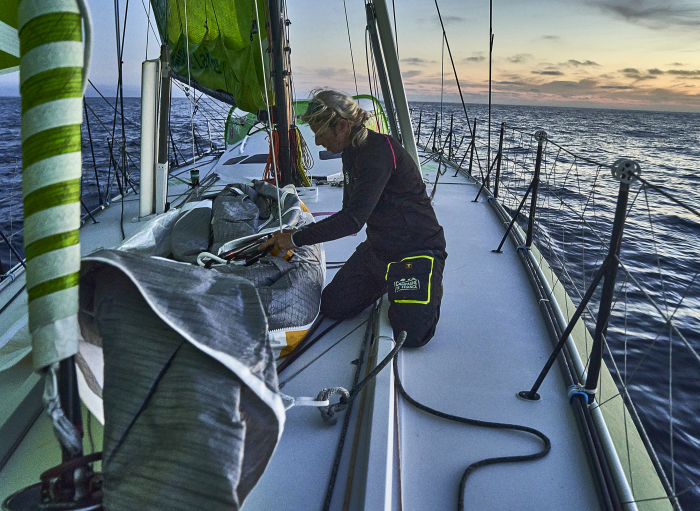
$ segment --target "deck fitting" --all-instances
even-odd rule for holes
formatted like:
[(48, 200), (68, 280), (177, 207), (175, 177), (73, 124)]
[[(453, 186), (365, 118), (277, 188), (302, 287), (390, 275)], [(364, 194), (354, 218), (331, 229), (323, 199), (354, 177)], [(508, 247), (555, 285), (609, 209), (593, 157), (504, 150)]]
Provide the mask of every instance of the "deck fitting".
[(521, 391), (516, 394), (517, 397), (522, 400), (531, 402), (534, 401), (539, 401), (540, 399), (540, 395), (536, 392), (532, 392), (528, 390), (529, 391)]

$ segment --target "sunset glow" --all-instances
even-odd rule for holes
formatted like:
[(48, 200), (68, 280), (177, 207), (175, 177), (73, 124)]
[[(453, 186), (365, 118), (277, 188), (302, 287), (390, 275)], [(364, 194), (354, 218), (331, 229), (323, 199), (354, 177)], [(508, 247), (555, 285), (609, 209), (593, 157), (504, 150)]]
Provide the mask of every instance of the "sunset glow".
[[(700, 3), (695, 0), (534, 0), (527, 2), (512, 0), (494, 0), (493, 21), (494, 42), (492, 72), (493, 102), (504, 104), (527, 104), (688, 111), (700, 113)], [(288, 0), (295, 93), (301, 99), (314, 87), (329, 86), (356, 92), (342, 0)], [(447, 49), (443, 50), (441, 32), (434, 0), (394, 0), (402, 71), (409, 100), (426, 101), (459, 100)], [(487, 1), (439, 0), (439, 5), (466, 102), (485, 103), (488, 99), (488, 75), (489, 5)], [(113, 91), (117, 81), (113, 2), (106, 0), (89, 0), (97, 33), (91, 79), (106, 91)], [(146, 56), (146, 14), (140, 2), (130, 5), (124, 64), (125, 94), (135, 97), (139, 92), (141, 62)], [(357, 82), (359, 93), (369, 92), (365, 46), (365, 9), (362, 0), (346, 0)], [(0, 95), (18, 95), (18, 73), (0, 76)], [(157, 55), (155, 35), (149, 34), (149, 59)]]

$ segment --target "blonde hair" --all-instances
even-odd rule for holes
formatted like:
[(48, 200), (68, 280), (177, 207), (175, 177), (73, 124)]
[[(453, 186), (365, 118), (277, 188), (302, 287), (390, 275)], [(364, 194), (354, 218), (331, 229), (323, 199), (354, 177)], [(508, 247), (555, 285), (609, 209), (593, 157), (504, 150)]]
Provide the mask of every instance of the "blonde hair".
[(300, 119), (310, 125), (317, 126), (316, 133), (321, 134), (329, 128), (336, 126), (341, 119), (347, 120), (351, 128), (351, 145), (356, 146), (361, 145), (367, 137), (367, 129), (364, 125), (369, 118), (368, 113), (351, 97), (341, 92), (328, 89), (315, 89), (311, 93), (307, 110)]

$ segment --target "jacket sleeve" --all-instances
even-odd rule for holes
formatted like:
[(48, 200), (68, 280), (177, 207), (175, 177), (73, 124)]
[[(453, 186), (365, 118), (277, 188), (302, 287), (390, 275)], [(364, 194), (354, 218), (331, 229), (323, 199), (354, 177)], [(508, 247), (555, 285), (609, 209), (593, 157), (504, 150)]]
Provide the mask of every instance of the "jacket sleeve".
[(350, 170), (350, 191), (348, 199), (342, 210), (327, 218), (317, 223), (306, 226), (294, 234), (294, 241), (297, 246), (309, 245), (339, 239), (359, 232), (366, 223), (378, 202), (391, 175), (394, 167), (393, 155), (387, 139), (375, 149), (368, 147), (358, 156), (354, 169)]

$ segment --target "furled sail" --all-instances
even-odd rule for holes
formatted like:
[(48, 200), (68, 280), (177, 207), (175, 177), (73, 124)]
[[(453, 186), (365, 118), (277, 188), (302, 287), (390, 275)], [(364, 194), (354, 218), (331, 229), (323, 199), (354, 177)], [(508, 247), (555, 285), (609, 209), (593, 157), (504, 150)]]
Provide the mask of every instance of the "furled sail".
[(171, 65), (174, 73), (197, 82), (208, 89), (227, 92), (233, 96), (237, 107), (244, 111), (255, 112), (265, 108), (263, 70), (263, 64), (258, 36), (266, 43), (267, 34), (265, 30), (266, 2), (258, 2), (258, 10), (255, 14), (255, 3), (248, 0), (151, 0), (160, 35), (171, 51)]
[(18, 21), (17, 16), (19, 0), (0, 0), (0, 75), (19, 70), (20, 58), (19, 38), (17, 31)]
[(82, 97), (85, 82), (81, 7), (77, 1), (54, 2), (40, 2), (25, 0), (19, 4), (17, 14), (21, 52), (20, 89), (22, 97), (22, 125), (21, 130), (23, 165), (24, 244), (27, 257), (27, 287), (29, 310), (29, 329), (32, 336), (34, 365), (37, 371), (77, 353), (79, 332), (77, 315), (78, 309), (80, 201)]

